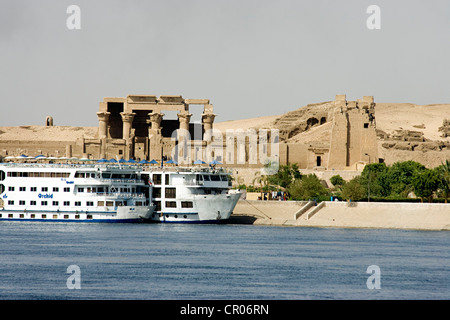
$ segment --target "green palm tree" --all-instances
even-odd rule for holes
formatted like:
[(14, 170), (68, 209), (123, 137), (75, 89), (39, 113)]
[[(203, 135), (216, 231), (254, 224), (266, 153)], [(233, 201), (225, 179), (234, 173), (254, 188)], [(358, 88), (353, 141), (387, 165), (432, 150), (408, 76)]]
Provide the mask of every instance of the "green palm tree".
[(448, 198), (450, 191), (450, 164), (449, 160), (447, 160), (435, 169), (437, 170), (439, 177), (439, 188), (442, 192), (444, 196), (445, 200), (445, 204), (446, 203), (448, 202)]

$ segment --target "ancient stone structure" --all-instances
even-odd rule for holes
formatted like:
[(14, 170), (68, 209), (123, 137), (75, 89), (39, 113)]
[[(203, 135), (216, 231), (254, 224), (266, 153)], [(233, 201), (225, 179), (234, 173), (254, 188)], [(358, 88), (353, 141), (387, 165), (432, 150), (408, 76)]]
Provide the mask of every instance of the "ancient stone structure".
[[(51, 157), (63, 158), (116, 159), (157, 160), (174, 158), (174, 153), (188, 165), (197, 160), (209, 161), (216, 160), (229, 167), (237, 168), (241, 171), (263, 168), (265, 156), (283, 165), (296, 163), (300, 169), (315, 171), (361, 171), (365, 164), (383, 161), (389, 163), (411, 159), (435, 166), (448, 156), (450, 148), (450, 121), (444, 120), (438, 134), (444, 137), (443, 141), (426, 138), (423, 133), (423, 124), (386, 132), (376, 127), (376, 105), (371, 95), (355, 101), (347, 101), (346, 95), (337, 95), (334, 101), (310, 104), (280, 116), (262, 125), (254, 125), (251, 120), (244, 122), (244, 127), (228, 135), (226, 126), (221, 126), (222, 132), (217, 130), (214, 122), (217, 116), (209, 99), (185, 99), (181, 96), (129, 95), (123, 98), (105, 98), (99, 104), (97, 115), (98, 127), (75, 127), (53, 126), (53, 118), (46, 117), (45, 126), (0, 127), (0, 157), (24, 155), (35, 156), (41, 154)], [(249, 177), (254, 180), (254, 173), (250, 172)], [(7, 132), (17, 132), (16, 136)], [(379, 111), (383, 104), (378, 104)]]
[(46, 119), (45, 125), (48, 126), (53, 126), (53, 117), (49, 116), (47, 116)]
[[(85, 141), (85, 152), (89, 156), (96, 158), (107, 158), (116, 157), (128, 159), (160, 159), (164, 156), (169, 157), (174, 146), (172, 133), (177, 129), (183, 129), (190, 134), (191, 139), (202, 141), (205, 130), (212, 129), (214, 118), (213, 108), (208, 99), (185, 99), (180, 96), (163, 96), (157, 97), (153, 95), (129, 95), (125, 98), (106, 98), (100, 103), (97, 115), (99, 123), (97, 139), (90, 139)], [(202, 123), (191, 123), (190, 105), (203, 105)], [(164, 111), (177, 111), (177, 119), (165, 119)]]
[(353, 166), (359, 162), (378, 162), (378, 148), (376, 132), (375, 113), (375, 104), (372, 96), (365, 96), (363, 99), (355, 101), (346, 101), (346, 95), (336, 95), (333, 123), (332, 127), (329, 152), (327, 165), (328, 169), (342, 169)]
[(450, 136), (450, 120), (448, 119), (444, 119), (441, 127), (439, 127), (439, 131), (443, 133), (442, 134), (441, 137), (445, 138)]

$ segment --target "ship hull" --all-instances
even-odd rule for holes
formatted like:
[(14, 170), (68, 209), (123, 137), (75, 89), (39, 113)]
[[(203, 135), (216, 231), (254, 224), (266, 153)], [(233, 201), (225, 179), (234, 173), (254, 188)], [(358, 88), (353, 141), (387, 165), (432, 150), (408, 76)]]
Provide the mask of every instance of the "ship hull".
[(148, 221), (154, 209), (153, 207), (145, 207), (141, 208), (129, 207), (120, 207), (116, 211), (92, 212), (62, 211), (57, 212), (45, 211), (28, 211), (6, 210), (0, 210), (0, 221), (14, 221), (63, 222), (107, 223), (136, 223)]
[(168, 223), (184, 223), (211, 224), (226, 223), (230, 217), (240, 197), (241, 193), (227, 193), (229, 194), (207, 195), (196, 195), (191, 198), (193, 201), (195, 210), (189, 212), (175, 211), (169, 211), (152, 214), (151, 222)]

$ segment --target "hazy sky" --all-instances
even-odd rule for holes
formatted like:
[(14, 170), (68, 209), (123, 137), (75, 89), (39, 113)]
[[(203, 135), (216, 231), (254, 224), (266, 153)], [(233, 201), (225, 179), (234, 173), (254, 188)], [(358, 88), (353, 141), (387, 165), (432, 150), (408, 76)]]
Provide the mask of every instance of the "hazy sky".
[[(419, 104), (450, 103), (450, 1), (368, 1), (360, 0), (350, 1), (222, 0), (88, 1), (74, 0), (68, 1), (0, 0), (0, 85), (1, 105), (0, 126), (44, 124), (46, 115), (53, 116), (55, 125), (97, 126), (98, 103), (105, 97), (124, 97), (129, 94), (181, 95), (185, 98), (209, 98), (214, 106), (218, 121), (247, 118), (285, 113), (307, 104), (333, 100), (336, 94), (346, 94), (349, 101), (373, 94), (376, 102), (409, 102)], [(66, 25), (68, 5), (77, 4), (81, 10), (81, 30), (69, 30)], [(367, 6), (377, 4), (381, 10), (381, 30), (369, 30), (365, 22), (371, 14), (366, 13)]]

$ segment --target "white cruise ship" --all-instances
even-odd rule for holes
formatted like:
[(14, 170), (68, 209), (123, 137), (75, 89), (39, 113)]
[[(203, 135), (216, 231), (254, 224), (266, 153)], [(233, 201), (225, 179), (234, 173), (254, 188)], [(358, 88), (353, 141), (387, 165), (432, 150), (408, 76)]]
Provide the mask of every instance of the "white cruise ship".
[(148, 174), (149, 180), (153, 188), (153, 193), (152, 200), (156, 207), (150, 219), (155, 222), (188, 223), (217, 223), (224, 222), (229, 219), (241, 195), (240, 192), (231, 189), (231, 175), (221, 168), (201, 167), (186, 168), (178, 167), (166, 167), (160, 168), (150, 167), (146, 167), (141, 175)]
[(138, 222), (148, 220), (154, 211), (154, 207), (151, 202), (152, 187), (148, 184), (148, 180), (143, 180), (141, 167), (136, 165), (88, 164), (84, 165), (62, 164), (1, 163), (0, 168), (0, 220), (41, 221), (47, 221), (114, 222)]

